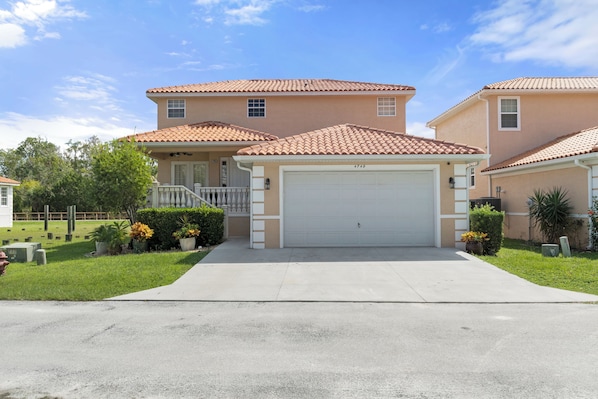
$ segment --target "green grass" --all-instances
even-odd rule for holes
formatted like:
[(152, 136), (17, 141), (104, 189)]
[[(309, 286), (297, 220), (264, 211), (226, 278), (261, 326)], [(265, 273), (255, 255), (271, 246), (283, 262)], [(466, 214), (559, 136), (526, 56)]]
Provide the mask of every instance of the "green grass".
[(480, 258), (506, 271), (539, 285), (598, 295), (598, 253), (592, 252), (580, 252), (572, 251), (572, 257), (566, 258), (561, 255), (553, 258), (542, 256), (540, 247), (536, 245), (527, 245), (524, 241), (505, 239), (503, 246), (496, 256), (481, 256)]
[(85, 235), (105, 221), (77, 222), (72, 242), (65, 242), (64, 237), (67, 229), (66, 222), (52, 222), (47, 230), (62, 239), (49, 239), (43, 229), (43, 222), (15, 222), (12, 229), (0, 228), (0, 240), (24, 241), (26, 237), (33, 237), (32, 242), (41, 242), (47, 253), (47, 265), (38, 266), (36, 262), (24, 263), (11, 263), (7, 268), (6, 274), (0, 278), (0, 300), (52, 300), (83, 301), (100, 300), (115, 296), (170, 284), (177, 279), (205, 256), (208, 252), (188, 252), (174, 251), (94, 257), (89, 255), (95, 248), (94, 242), (85, 239)]

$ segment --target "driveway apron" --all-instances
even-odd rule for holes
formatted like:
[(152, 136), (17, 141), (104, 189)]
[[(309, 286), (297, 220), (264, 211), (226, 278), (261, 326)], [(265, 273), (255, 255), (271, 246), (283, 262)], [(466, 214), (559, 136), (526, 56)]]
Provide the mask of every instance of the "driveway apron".
[(539, 286), (504, 271), (456, 249), (440, 248), (295, 248), (251, 250), (247, 238), (232, 238), (217, 247), (179, 279), (170, 285), (111, 298), (108, 300), (154, 301), (306, 301), (442, 303), (524, 303), (591, 302), (598, 301), (598, 296)]

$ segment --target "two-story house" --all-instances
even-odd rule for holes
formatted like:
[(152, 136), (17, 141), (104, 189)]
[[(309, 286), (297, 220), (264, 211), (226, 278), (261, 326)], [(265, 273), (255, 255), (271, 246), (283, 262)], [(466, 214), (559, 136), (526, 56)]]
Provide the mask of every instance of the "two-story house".
[[(547, 191), (557, 186), (566, 189), (573, 208), (573, 215), (581, 220), (587, 219), (587, 209), (592, 203), (592, 197), (597, 195), (598, 157), (595, 152), (598, 137), (598, 77), (571, 77), (567, 78), (520, 78), (489, 84), (429, 122), (428, 126), (435, 129), (437, 139), (454, 141), (480, 147), (490, 155), (489, 159), (481, 162), (468, 179), (470, 198), (494, 197), (500, 198), (502, 210), (506, 212), (505, 235), (512, 238), (540, 240), (540, 234), (531, 227), (529, 218), (528, 199), (535, 189)], [(579, 245), (584, 246), (585, 238), (581, 238)]]
[(242, 80), (207, 83), (149, 89), (146, 95), (158, 105), (158, 130), (133, 136), (158, 162), (158, 186), (153, 189), (154, 206), (174, 205), (178, 206), (193, 205), (203, 201), (228, 208), (230, 235), (249, 235), (252, 248), (275, 248), (299, 246), (455, 246), (467, 226), (466, 177), (469, 165), (485, 159), (486, 155), (478, 148), (406, 135), (405, 105), (416, 92), (411, 86), (321, 79), (278, 79), (274, 80)]

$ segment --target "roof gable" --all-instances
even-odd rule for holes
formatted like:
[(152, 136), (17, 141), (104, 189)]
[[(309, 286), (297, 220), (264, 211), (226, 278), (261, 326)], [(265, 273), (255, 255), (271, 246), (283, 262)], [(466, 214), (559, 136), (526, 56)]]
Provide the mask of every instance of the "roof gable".
[(543, 145), (515, 156), (497, 164), (484, 169), (482, 172), (487, 172), (508, 169), (528, 165), (532, 165), (551, 160), (570, 158), (571, 157), (598, 152), (598, 126), (559, 137)]
[(489, 84), (485, 86), (481, 89), (428, 122), (427, 126), (432, 127), (463, 110), (468, 108), (481, 98), (491, 95), (543, 94), (554, 93), (598, 93), (598, 77), (522, 77)]
[(134, 138), (137, 143), (180, 143), (225, 142), (258, 142), (275, 140), (279, 137), (273, 135), (255, 130), (221, 122), (213, 121), (208, 121), (200, 123), (181, 125), (133, 135), (126, 137), (129, 139)]
[(273, 155), (278, 156), (283, 155), (427, 155), (484, 154), (483, 150), (475, 147), (430, 139), (406, 134), (351, 124), (342, 124), (276, 140), (271, 142), (255, 145), (238, 151), (237, 155), (261, 156)]
[(288, 94), (299, 93), (340, 93), (363, 92), (403, 92), (414, 95), (415, 87), (402, 85), (347, 81), (327, 79), (254, 79), (252, 80), (232, 80), (164, 87), (150, 89), (146, 92), (149, 97), (155, 94), (171, 94), (175, 93), (198, 94), (235, 94), (244, 93), (248, 94), (257, 93), (284, 93)]

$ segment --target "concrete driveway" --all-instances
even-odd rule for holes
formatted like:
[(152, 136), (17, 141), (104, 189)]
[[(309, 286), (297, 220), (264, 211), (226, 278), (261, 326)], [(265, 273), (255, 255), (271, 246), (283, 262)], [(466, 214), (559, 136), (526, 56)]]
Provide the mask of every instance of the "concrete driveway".
[(232, 238), (217, 247), (182, 277), (171, 285), (116, 297), (109, 300), (154, 301), (308, 301), (372, 302), (455, 303), (526, 303), (589, 302), (598, 301), (598, 296), (538, 286), (455, 249), (441, 248), (304, 248), (253, 250), (249, 248), (248, 239)]

